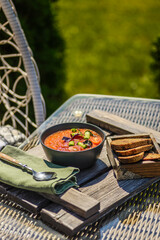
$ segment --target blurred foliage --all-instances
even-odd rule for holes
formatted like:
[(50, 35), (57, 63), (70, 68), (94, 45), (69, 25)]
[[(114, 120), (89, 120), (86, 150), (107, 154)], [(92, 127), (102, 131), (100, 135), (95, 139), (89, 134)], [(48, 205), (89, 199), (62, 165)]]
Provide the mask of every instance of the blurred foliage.
[(98, 2), (91, 0), (77, 0), (73, 2), (72, 0), (61, 0), (52, 3), (53, 9), (58, 9), (58, 17), (59, 28), (66, 43), (66, 53), (65, 57), (67, 81), (65, 87), (67, 94), (70, 96), (77, 93), (92, 93), (118, 95), (141, 97), (156, 98), (159, 96), (157, 87), (155, 83), (152, 79), (150, 65), (152, 58), (150, 54), (152, 43), (160, 32), (160, 1), (156, 0), (155, 1), (149, 0), (144, 1), (134, 0), (127, 1), (123, 0), (117, 3), (117, 0), (102, 0)]
[(154, 80), (157, 85), (159, 96), (158, 96), (160, 99), (160, 36), (158, 36), (156, 40), (157, 41), (154, 41), (152, 50), (151, 51), (151, 55), (153, 58), (153, 62), (151, 64), (151, 68), (153, 72)]
[[(155, 53), (150, 54), (153, 42), (160, 32), (160, 1), (156, 0), (155, 1), (149, 0), (144, 1), (134, 0), (127, 1), (123, 0), (119, 3), (115, 0), (102, 0), (98, 2), (90, 0), (77, 0), (73, 2), (72, 0), (55, 0), (51, 2), (50, 0), (41, 0), (29, 1), (13, 0), (16, 7), (21, 24), (40, 70), (41, 81), (40, 83), (42, 91), (46, 104), (48, 116), (63, 103), (66, 98), (78, 93), (92, 93), (138, 97), (159, 98), (159, 90), (157, 86), (159, 77), (159, 67), (158, 62), (154, 55), (158, 54), (158, 45), (154, 45), (155, 49)], [(149, 69), (154, 57), (155, 62), (152, 67), (153, 71)]]
[(41, 79), (40, 86), (41, 84), (42, 93), (45, 99), (47, 111), (47, 117), (61, 104), (62, 104), (66, 97), (65, 98), (64, 84), (66, 80), (65, 75), (64, 53), (65, 45), (64, 41), (62, 38), (57, 25), (56, 14), (57, 14), (51, 7), (51, 2), (48, 0), (39, 0), (29, 1), (14, 0), (14, 2), (20, 21), (30, 47), (31, 47), (33, 54), (38, 66), (40, 73)]

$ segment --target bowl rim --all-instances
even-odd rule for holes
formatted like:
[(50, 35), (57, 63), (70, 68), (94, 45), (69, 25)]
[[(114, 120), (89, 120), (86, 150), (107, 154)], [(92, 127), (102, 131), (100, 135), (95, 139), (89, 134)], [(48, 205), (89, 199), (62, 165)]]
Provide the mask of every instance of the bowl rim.
[[(48, 149), (53, 151), (54, 152), (60, 153), (71, 154), (71, 153), (82, 154), (83, 152), (92, 151), (90, 150), (98, 148), (101, 144), (102, 146), (105, 140), (106, 140), (106, 136), (104, 132), (101, 128), (96, 125), (88, 123), (76, 122), (65, 122), (67, 123), (62, 123), (51, 126), (48, 128), (47, 128), (41, 133), (40, 138), (40, 142), (42, 145), (43, 146)], [(102, 142), (95, 147), (88, 149), (86, 149), (82, 151), (75, 151), (77, 152), (70, 151), (72, 152), (66, 151), (62, 151), (56, 150), (45, 145), (43, 141), (42, 142), (42, 137), (45, 133), (45, 132), (50, 130), (52, 128), (58, 126), (65, 125), (63, 124), (68, 124), (66, 125), (73, 124), (82, 124), (82, 125), (84, 124), (92, 127), (92, 126), (99, 130), (102, 134), (103, 135), (102, 140)], [(47, 137), (51, 135), (52, 133), (47, 136)], [(45, 137), (44, 141), (46, 139)], [(61, 130), (56, 130), (59, 131)]]

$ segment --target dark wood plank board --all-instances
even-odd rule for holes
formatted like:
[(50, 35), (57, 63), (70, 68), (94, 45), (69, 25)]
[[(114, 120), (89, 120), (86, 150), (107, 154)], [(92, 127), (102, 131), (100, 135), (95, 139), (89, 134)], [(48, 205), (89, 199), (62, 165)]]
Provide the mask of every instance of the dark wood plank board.
[(153, 147), (150, 151), (150, 152), (159, 153), (160, 155), (160, 148), (152, 134), (130, 134), (126, 135), (119, 135), (108, 137), (106, 142), (107, 146), (107, 150), (108, 156), (115, 172), (117, 179), (129, 179), (147, 177), (160, 177), (160, 161), (145, 161), (142, 159), (141, 161), (133, 163), (121, 163), (118, 159), (118, 155), (112, 150), (111, 145), (112, 140), (123, 139), (123, 138), (127, 139), (136, 138), (150, 138), (152, 141)]
[(110, 170), (112, 167), (107, 155), (106, 146), (106, 142), (105, 140), (104, 145), (102, 151), (98, 159), (95, 164), (91, 168), (87, 169), (84, 170), (77, 174), (77, 179), (79, 186), (81, 186), (89, 181), (90, 181), (98, 176), (103, 173)]
[(96, 125), (106, 129), (114, 133), (118, 134), (137, 133), (135, 134), (144, 133), (152, 133), (154, 136), (157, 142), (160, 144), (160, 133), (150, 128), (134, 123), (133, 122), (120, 117), (104, 111), (98, 110), (94, 110), (86, 115), (86, 118), (87, 122), (92, 123)]
[(82, 192), (87, 194), (100, 201), (100, 209), (99, 213), (102, 214), (110, 209), (112, 209), (116, 206), (118, 206), (122, 204), (122, 203), (135, 195), (150, 185), (155, 182), (160, 178), (143, 178), (139, 179), (125, 180), (117, 181), (117, 180), (112, 169), (110, 171), (89, 183), (80, 189)]
[(77, 213), (80, 216), (87, 218), (93, 215), (97, 212), (99, 211), (100, 206), (100, 202), (86, 194), (79, 191), (73, 188), (70, 188), (70, 189), (60, 196), (53, 195), (47, 194), (43, 194), (41, 195), (48, 199), (65, 207), (73, 212)]
[(31, 191), (24, 190), (12, 187), (9, 190), (3, 189), (3, 193), (7, 194), (8, 199), (15, 202), (23, 207), (29, 211), (37, 214), (41, 209), (43, 206), (48, 205), (50, 201), (57, 203), (58, 203), (62, 206), (64, 206), (69, 209), (81, 216), (85, 218), (87, 218), (99, 211), (100, 206), (100, 202), (95, 199), (73, 188), (71, 188), (68, 190), (63, 194), (59, 196), (47, 194), (40, 193), (36, 193)]
[(11, 189), (12, 187), (9, 185), (2, 183), (0, 183), (0, 194), (7, 194), (7, 190)]
[(37, 214), (40, 212), (41, 208), (51, 203), (50, 201), (37, 193), (30, 191), (25, 190), (13, 187), (9, 185), (5, 184), (1, 182), (0, 185), (0, 194), (5, 194), (7, 199), (10, 201), (12, 201), (18, 204), (28, 211), (32, 213)]
[[(99, 210), (100, 204), (97, 200), (94, 199), (83, 193), (81, 193), (77, 190), (71, 188), (62, 195), (57, 197), (58, 196), (46, 194), (42, 194), (42, 196), (44, 196), (50, 200), (56, 203), (58, 202), (60, 204), (64, 206), (70, 210), (85, 218), (87, 218), (94, 214)], [(106, 145), (105, 143), (99, 158), (94, 166), (89, 169), (84, 170), (77, 174), (78, 184), (81, 185), (87, 182), (109, 169), (111, 169), (111, 165), (106, 154)], [(28, 153), (41, 157), (46, 158), (44, 154), (44, 152), (40, 144), (38, 146), (34, 148), (29, 150)]]
[[(62, 195), (61, 198), (55, 196), (43, 194), (42, 196), (37, 193), (35, 193), (25, 190), (18, 189), (2, 183), (0, 185), (0, 192), (4, 194), (8, 194), (8, 199), (9, 199), (17, 203), (26, 209), (31, 212), (36, 213), (47, 203), (46, 197), (52, 201), (60, 203), (65, 206), (69, 208), (86, 218), (90, 216), (99, 210), (99, 205), (100, 205), (98, 201), (82, 193), (78, 194), (75, 200), (75, 189), (70, 189), (66, 195)], [(78, 179), (78, 184), (81, 185), (103, 172), (111, 168), (110, 162), (106, 156), (106, 144), (104, 144), (104, 147), (100, 156), (100, 157), (94, 166), (89, 169), (80, 172), (77, 177)], [(28, 151), (29, 153), (39, 157), (46, 158), (43, 150), (41, 146), (41, 145), (38, 146)], [(81, 198), (84, 201), (80, 201)], [(83, 203), (82, 205), (79, 203)]]
[(52, 203), (45, 208), (42, 209), (40, 214), (41, 214), (42, 221), (48, 224), (52, 227), (61, 232), (71, 236), (72, 235), (75, 233), (77, 233), (86, 223), (82, 217), (78, 216), (74, 213), (66, 209), (61, 207), (60, 205)]
[(8, 199), (14, 202), (15, 202), (30, 212), (36, 214), (38, 214), (41, 209), (46, 206), (50, 204), (50, 201), (47, 199), (34, 192), (20, 189), (14, 188), (12, 188), (7, 191), (7, 195)]
[(94, 180), (90, 182), (81, 188), (80, 187), (80, 191), (100, 201), (100, 208), (99, 212), (86, 219), (83, 218), (69, 211), (64, 208), (62, 208), (57, 204), (51, 204), (41, 210), (41, 216), (43, 221), (48, 223), (54, 227), (56, 227), (59, 231), (63, 231), (64, 233), (72, 236), (84, 227), (89, 224), (95, 221), (102, 216), (107, 213), (108, 213), (118, 206), (144, 189), (158, 180), (156, 178), (148, 179), (149, 178), (138, 179), (119, 181), (115, 178), (113, 170), (111, 170), (100, 176)]
[[(39, 210), (46, 204), (48, 200), (46, 200), (46, 195), (43, 196), (36, 193), (25, 190), (15, 188), (11, 186), (1, 183), (0, 186), (0, 193), (4, 194), (8, 194), (7, 198), (17, 203), (29, 211), (34, 213), (38, 213)], [(65, 206), (70, 208), (70, 204), (69, 206), (71, 199), (73, 204), (72, 203), (71, 208), (74, 212), (75, 211), (84, 217), (88, 217), (98, 211), (99, 207), (99, 202), (96, 200), (82, 193), (78, 196), (77, 197), (77, 201), (76, 201), (74, 197), (72, 198), (70, 196), (75, 196), (75, 192), (74, 189), (73, 189), (68, 192), (73, 194), (69, 194), (70, 198), (69, 200), (66, 193), (66, 202), (65, 199), (63, 201), (64, 196), (62, 194), (61, 204), (65, 205)], [(80, 185), (82, 185), (102, 173), (111, 168), (110, 162), (106, 156), (106, 145), (105, 143), (101, 154), (98, 160), (94, 166), (89, 169), (81, 171), (77, 177), (79, 186)], [(44, 158), (46, 158), (43, 150), (41, 146), (40, 145), (28, 151), (31, 154)], [(60, 203), (60, 198), (56, 196), (54, 200), (54, 196), (49, 196), (48, 194), (47, 198), (53, 201)], [(80, 202), (85, 203), (85, 204), (81, 206), (78, 202), (80, 200), (79, 196), (81, 196), (82, 201)], [(74, 205), (77, 202), (77, 203), (74, 207)]]

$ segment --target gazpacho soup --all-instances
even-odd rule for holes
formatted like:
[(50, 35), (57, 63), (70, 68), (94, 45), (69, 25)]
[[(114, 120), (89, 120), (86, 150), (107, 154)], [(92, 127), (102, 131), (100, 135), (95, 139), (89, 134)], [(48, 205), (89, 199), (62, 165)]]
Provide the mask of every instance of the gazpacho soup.
[(102, 142), (102, 138), (99, 134), (92, 130), (86, 129), (85, 129), (74, 128), (70, 129), (58, 131), (52, 134), (45, 139), (44, 143), (47, 147), (60, 151), (72, 152), (77, 151), (81, 151), (96, 147), (97, 146)]

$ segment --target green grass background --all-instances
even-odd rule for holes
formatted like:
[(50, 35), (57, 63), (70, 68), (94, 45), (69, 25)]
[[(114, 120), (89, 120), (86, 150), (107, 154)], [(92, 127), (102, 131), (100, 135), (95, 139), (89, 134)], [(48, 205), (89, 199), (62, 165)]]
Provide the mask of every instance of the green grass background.
[(57, 11), (57, 23), (60, 32), (65, 41), (66, 48), (65, 53), (66, 72), (67, 80), (65, 86), (65, 91), (69, 97), (78, 93), (91, 93), (115, 95), (152, 98), (157, 98), (158, 94), (157, 86), (153, 79), (153, 74), (150, 69), (150, 65), (152, 61), (150, 53), (152, 48), (152, 44), (160, 33), (160, 0), (129, 0), (131, 1), (123, 0), (119, 1), (115, 0), (101, 0), (97, 1), (91, 0), (60, 0), (52, 3), (52, 11)]

